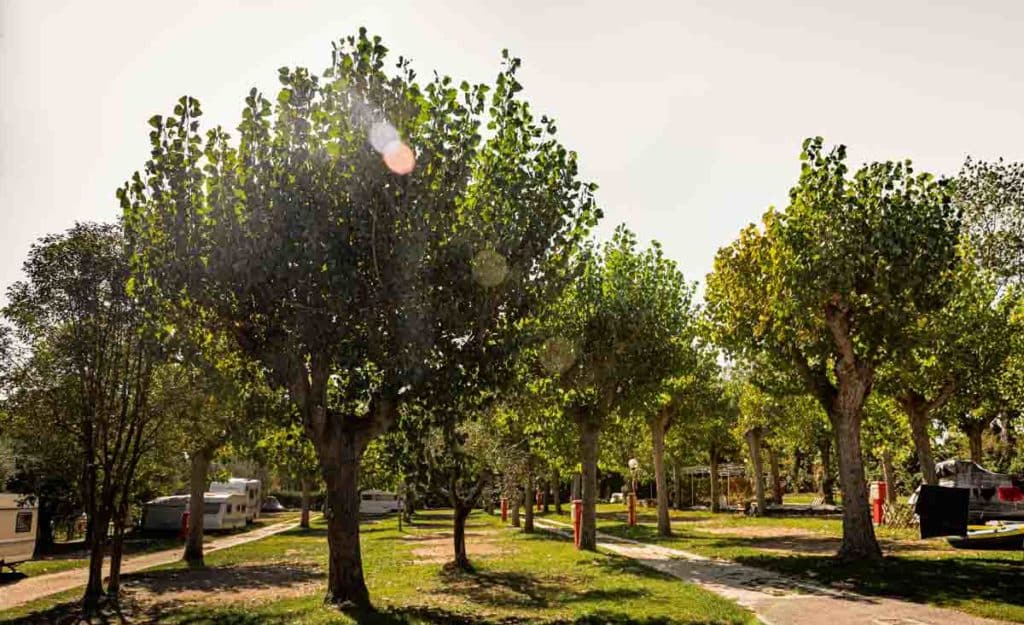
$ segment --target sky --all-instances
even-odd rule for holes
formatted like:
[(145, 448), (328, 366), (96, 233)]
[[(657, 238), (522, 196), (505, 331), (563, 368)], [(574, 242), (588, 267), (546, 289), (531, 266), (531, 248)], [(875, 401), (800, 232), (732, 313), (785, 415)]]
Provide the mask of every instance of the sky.
[(598, 200), (606, 216), (597, 234), (603, 238), (624, 221), (645, 241), (656, 237), (690, 280), (704, 280), (717, 250), (772, 205), (782, 206), (799, 170), (798, 155), (803, 138), (817, 135), (848, 146), (851, 162), (912, 158), (918, 170), (954, 175), (966, 157), (1024, 159), (1024, 1), (742, 1), (600, 2), (447, 0), (331, 1), (222, 0), (158, 2), (0, 0), (0, 293), (21, 276), (21, 265), (33, 240), (81, 221), (116, 220), (119, 210), (113, 191), (145, 163), (148, 153), (147, 118), (170, 111), (179, 95), (190, 94), (201, 101), (207, 123), (236, 127), (244, 98), (252, 86), (274, 95), (279, 66), (303, 66), (319, 72), (330, 63), (331, 42), (367, 26), (397, 55), (409, 56), (420, 75), (436, 71), (473, 82), (494, 80), (503, 47), (524, 60), (520, 78), (534, 111), (556, 117), (562, 143), (579, 152), (582, 177), (599, 185)]

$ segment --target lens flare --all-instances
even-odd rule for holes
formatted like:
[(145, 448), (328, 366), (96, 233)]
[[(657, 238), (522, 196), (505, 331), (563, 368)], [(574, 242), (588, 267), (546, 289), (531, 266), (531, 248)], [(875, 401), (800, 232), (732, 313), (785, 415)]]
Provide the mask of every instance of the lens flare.
[(369, 133), (369, 141), (373, 148), (379, 153), (384, 154), (387, 147), (394, 142), (400, 142), (400, 137), (396, 128), (386, 121), (379, 121), (372, 124)]
[(575, 351), (571, 343), (565, 338), (558, 336), (547, 339), (542, 346), (540, 352), (540, 358), (541, 364), (549, 373), (560, 374), (568, 370), (575, 362)]
[(406, 175), (412, 172), (415, 166), (415, 156), (411, 148), (403, 142), (396, 140), (388, 144), (382, 152), (384, 163), (392, 172), (398, 175)]
[(472, 274), (475, 281), (482, 286), (490, 288), (495, 287), (502, 283), (508, 275), (508, 266), (504, 257), (499, 253), (492, 249), (485, 249), (475, 255), (472, 262)]

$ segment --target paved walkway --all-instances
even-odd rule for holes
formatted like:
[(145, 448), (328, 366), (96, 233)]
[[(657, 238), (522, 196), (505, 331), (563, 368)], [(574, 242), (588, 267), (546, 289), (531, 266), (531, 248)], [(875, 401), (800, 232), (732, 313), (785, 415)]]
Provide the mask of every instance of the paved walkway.
[[(13, 583), (0, 586), (0, 611), (12, 608), (49, 595), (85, 586), (88, 579), (88, 568), (85, 567), (32, 577), (27, 577)], [(258, 540), (297, 527), (300, 523), (296, 520), (267, 526), (247, 532), (204, 541), (204, 554)], [(182, 547), (127, 557), (122, 562), (122, 573), (126, 574), (149, 568), (179, 561), (182, 555)]]
[[(634, 559), (644, 565), (694, 584), (736, 602), (752, 611), (767, 625), (924, 625), (1001, 625), (1006, 622), (978, 617), (951, 610), (889, 598), (868, 596), (826, 588), (804, 582), (773, 572), (728, 561), (712, 559), (688, 552), (615, 537), (598, 533), (598, 545), (605, 550)], [(539, 528), (571, 536), (571, 525), (546, 519), (534, 519)]]

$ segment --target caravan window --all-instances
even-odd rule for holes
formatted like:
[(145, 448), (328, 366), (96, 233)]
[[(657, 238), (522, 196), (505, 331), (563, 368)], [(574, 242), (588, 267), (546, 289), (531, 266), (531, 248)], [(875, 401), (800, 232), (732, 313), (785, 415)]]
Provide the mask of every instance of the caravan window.
[(232, 514), (232, 504), (228, 503), (226, 509), (226, 513), (230, 514), (231, 512)]
[(19, 511), (16, 516), (15, 529), (15, 533), (27, 533), (31, 531), (32, 521), (33, 515), (32, 511)]
[(204, 503), (204, 514), (211, 515), (215, 515), (219, 513), (221, 504), (217, 503)]
[(362, 495), (362, 500), (365, 501), (372, 501), (373, 499), (373, 495), (368, 493)]

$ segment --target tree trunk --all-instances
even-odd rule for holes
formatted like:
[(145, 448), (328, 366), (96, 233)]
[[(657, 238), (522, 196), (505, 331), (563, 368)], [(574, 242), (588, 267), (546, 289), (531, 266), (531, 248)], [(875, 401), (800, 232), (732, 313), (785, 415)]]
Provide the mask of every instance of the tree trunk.
[(597, 469), (599, 432), (598, 426), (590, 418), (583, 418), (580, 423), (581, 437), (582, 483), (582, 510), (580, 548), (586, 550), (597, 551), (596, 536)]
[(101, 506), (96, 506), (96, 512), (88, 520), (89, 527), (88, 532), (91, 538), (89, 546), (89, 555), (88, 578), (82, 601), (84, 614), (89, 615), (96, 613), (101, 599), (104, 593), (103, 586), (103, 565), (109, 520)]
[(892, 504), (896, 503), (898, 499), (896, 491), (895, 470), (893, 463), (893, 458), (892, 451), (888, 449), (884, 449), (881, 453), (881, 461), (883, 472), (883, 478), (886, 485), (886, 499), (888, 503)]
[(761, 456), (761, 446), (763, 434), (761, 427), (748, 429), (744, 436), (747, 442), (754, 473), (754, 481), (757, 509), (756, 516), (763, 516), (766, 512), (765, 488), (763, 470), (763, 464)]
[(471, 510), (471, 506), (457, 505), (454, 511), (454, 525), (453, 529), (454, 551), (454, 565), (461, 570), (468, 571), (473, 569), (467, 555), (465, 533), (466, 522)]
[(121, 567), (123, 555), (124, 535), (127, 522), (128, 507), (126, 498), (119, 506), (119, 510), (115, 516), (114, 533), (110, 552), (109, 573), (106, 595), (116, 601), (120, 591)]
[(931, 442), (928, 432), (929, 415), (923, 400), (913, 396), (905, 396), (900, 399), (900, 403), (906, 413), (911, 430), (911, 434), (922, 475), (922, 479), (925, 484), (934, 485), (938, 484), (931, 447)]
[(33, 557), (37, 558), (51, 551), (55, 542), (53, 526), (53, 506), (49, 503), (40, 498), (38, 509), (37, 532), (36, 542), (34, 548)]
[(969, 443), (970, 460), (978, 464), (983, 464), (983, 434), (988, 425), (985, 421), (981, 421), (974, 419), (961, 422), (961, 427), (968, 439)]
[(562, 515), (562, 510), (560, 494), (561, 482), (560, 474), (558, 469), (554, 469), (552, 478), (551, 487), (552, 487), (551, 492), (555, 508), (555, 515)]
[(532, 470), (528, 470), (525, 482), (524, 491), (526, 495), (526, 499), (524, 507), (524, 522), (523, 529), (525, 533), (534, 533), (534, 521), (535, 499), (533, 487), (533, 477)]
[(768, 455), (770, 480), (772, 487), (772, 495), (775, 504), (781, 506), (783, 502), (784, 493), (780, 473), (780, 464), (778, 454), (774, 445), (767, 445), (766, 450)]
[(510, 508), (511, 526), (518, 528), (521, 526), (520, 515), (520, 495), (518, 486), (514, 485), (512, 489)]
[(881, 551), (875, 536), (872, 522), (860, 443), (862, 411), (863, 404), (870, 389), (870, 376), (865, 373), (840, 372), (840, 383), (829, 416), (835, 433), (839, 456), (839, 474), (843, 497), (843, 540), (838, 555), (840, 559), (846, 561), (877, 560), (881, 558)]
[(719, 476), (718, 470), (719, 460), (719, 456), (717, 448), (712, 446), (709, 455), (709, 474), (710, 506), (711, 512), (715, 513), (720, 512), (721, 508), (719, 500), (718, 486)]
[(683, 506), (683, 488), (680, 479), (679, 462), (673, 462), (673, 481), (674, 485), (673, 494), (673, 507), (678, 510), (682, 510)]
[(331, 430), (332, 436), (330, 440), (322, 441), (319, 450), (323, 476), (327, 486), (327, 499), (329, 508), (327, 533), (329, 550), (328, 586), (325, 602), (341, 606), (350, 605), (365, 607), (370, 605), (369, 595), (363, 574), (359, 536), (359, 476), (361, 459), (367, 440), (359, 433), (340, 426)]
[(835, 505), (835, 495), (834, 482), (832, 468), (832, 440), (827, 437), (823, 437), (819, 442), (818, 446), (822, 465), (822, 472), (819, 487), (824, 503), (828, 505)]
[(204, 517), (204, 495), (208, 486), (207, 478), (213, 454), (211, 450), (204, 448), (194, 453), (190, 459), (190, 486), (189, 513), (186, 543), (183, 558), (191, 567), (200, 567), (204, 565), (203, 547)]
[(309, 479), (304, 477), (301, 480), (301, 502), (300, 525), (301, 528), (306, 529), (310, 529), (310, 503), (311, 497)]
[(669, 501), (664, 462), (665, 439), (667, 422), (664, 415), (660, 414), (650, 421), (650, 428), (652, 437), (653, 457), (657, 500), (658, 536), (671, 537), (671, 526), (669, 510)]
[(550, 511), (550, 498), (551, 488), (550, 483), (544, 482), (541, 490), (542, 504), (542, 512), (547, 515)]

